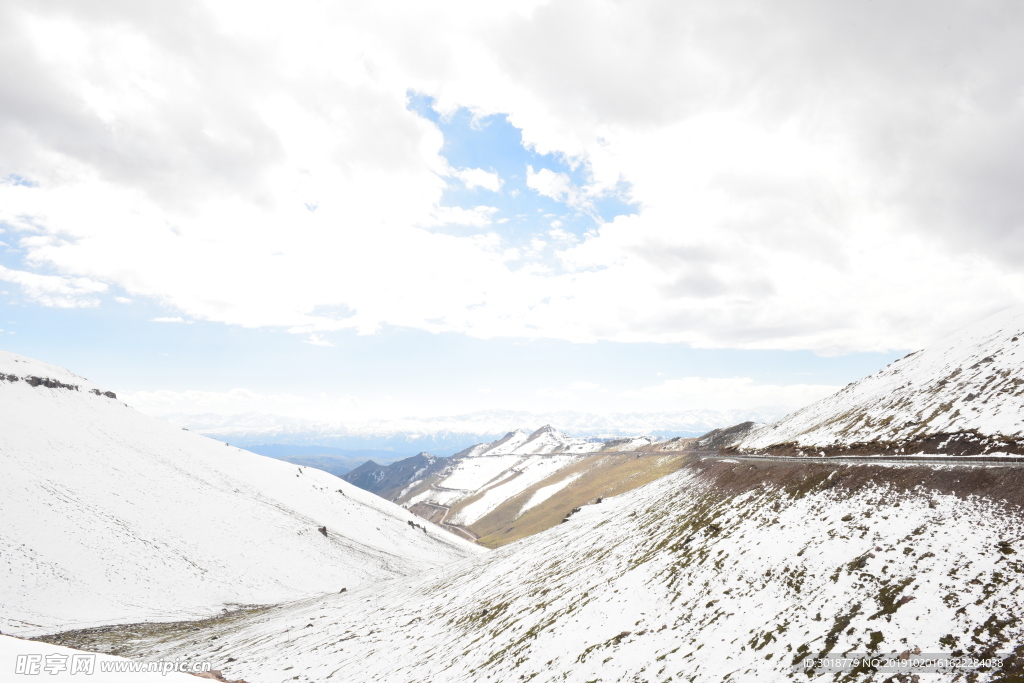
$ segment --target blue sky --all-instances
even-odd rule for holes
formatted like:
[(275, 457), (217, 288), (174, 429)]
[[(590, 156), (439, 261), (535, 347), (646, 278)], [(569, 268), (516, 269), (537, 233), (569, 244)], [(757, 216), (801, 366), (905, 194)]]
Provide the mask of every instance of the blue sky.
[(483, 204), (496, 209), (492, 229), (498, 231), (513, 245), (524, 246), (537, 237), (546, 237), (554, 222), (563, 230), (580, 238), (619, 216), (638, 214), (638, 205), (630, 200), (628, 183), (623, 183), (594, 197), (586, 208), (577, 208), (539, 193), (527, 185), (528, 168), (536, 172), (545, 169), (567, 176), (575, 188), (584, 188), (592, 183), (587, 159), (572, 159), (560, 154), (539, 154), (522, 141), (522, 132), (510, 123), (506, 114), (476, 115), (464, 107), (442, 116), (435, 110), (433, 97), (410, 92), (409, 108), (435, 124), (444, 135), (443, 155), (454, 168), (480, 169), (497, 173), (503, 183), (499, 192), (479, 187), (469, 188), (457, 181), (450, 184), (444, 194), (441, 205), (469, 208)]

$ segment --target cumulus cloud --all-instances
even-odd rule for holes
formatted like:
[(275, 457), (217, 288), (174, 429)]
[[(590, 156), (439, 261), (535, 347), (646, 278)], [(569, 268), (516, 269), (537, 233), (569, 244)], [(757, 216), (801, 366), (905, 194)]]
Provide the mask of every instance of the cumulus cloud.
[(498, 173), (477, 168), (472, 169), (459, 169), (452, 172), (454, 176), (461, 180), (468, 189), (481, 188), (496, 192), (500, 190), (502, 181)]
[[(1024, 301), (1022, 160), (1017, 152), (1024, 132), (1019, 86), (1024, 74), (1024, 6), (1000, 1), (847, 5), (788, 0), (780, 4), (587, 0), (407, 5), (291, 3), (287, 11), (225, 0), (154, 4), (58, 1), (4, 4), (0, 15), (0, 219), (9, 242), (19, 238), (27, 270), (1, 271), (42, 306), (96, 305), (109, 285), (172, 307), (191, 318), (251, 326), (279, 326), (316, 334), (349, 327), (368, 334), (388, 325), (479, 335), (675, 342), (705, 346), (810, 349), (825, 353), (915, 347), (998, 308)], [(509, 262), (514, 246), (491, 234), (452, 235), (431, 229), (442, 224), (487, 227), (494, 217), (479, 207), (440, 207), (450, 169), (440, 128), (407, 108), (410, 90), (435, 96), (439, 110), (507, 114), (529, 148), (586, 166), (586, 188), (549, 169), (525, 169), (529, 188), (575, 208), (627, 182), (640, 213), (618, 217), (576, 243), (553, 233), (558, 269), (540, 238)], [(454, 172), (468, 188), (501, 189), (499, 176), (475, 167)], [(331, 306), (354, 312), (342, 320), (317, 313)]]
[(545, 168), (535, 171), (532, 166), (527, 166), (527, 186), (544, 196), (571, 204), (575, 204), (577, 200), (577, 193), (568, 174), (554, 171)]

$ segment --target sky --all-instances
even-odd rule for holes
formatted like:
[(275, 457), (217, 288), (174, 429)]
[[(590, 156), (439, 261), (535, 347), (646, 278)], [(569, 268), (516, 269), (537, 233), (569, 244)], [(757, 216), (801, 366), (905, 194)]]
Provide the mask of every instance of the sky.
[(57, 363), (114, 389), (147, 413), (258, 412), (333, 420), (452, 414), (488, 409), (609, 412), (801, 406), (990, 313), (1024, 302), (1024, 155), (1024, 7), (1011, 2), (574, 2), (142, 2), (122, 0), (5, 0), (0, 9), (0, 348)]

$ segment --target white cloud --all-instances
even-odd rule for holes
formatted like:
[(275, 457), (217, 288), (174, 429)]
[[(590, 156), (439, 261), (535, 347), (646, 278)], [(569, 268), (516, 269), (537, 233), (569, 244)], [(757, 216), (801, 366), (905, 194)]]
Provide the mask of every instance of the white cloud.
[(527, 186), (544, 196), (573, 205), (577, 202), (578, 193), (568, 174), (554, 171), (544, 168), (536, 172), (532, 166), (527, 166)]
[(320, 334), (312, 333), (306, 343), (317, 346), (326, 347), (331, 347), (336, 346)]
[(463, 182), (468, 189), (478, 188), (477, 187), (489, 190), (493, 192), (498, 192), (502, 185), (502, 181), (497, 172), (483, 170), (478, 168), (472, 169), (463, 169), (453, 170), (452, 174)]
[(468, 209), (460, 207), (437, 207), (432, 213), (431, 219), (424, 224), (429, 225), (440, 226), (447, 225), (458, 225), (478, 227), (485, 227), (491, 225), (493, 221), (493, 216), (497, 211), (496, 207), (485, 206), (481, 205)]
[(682, 379), (666, 380), (660, 384), (624, 392), (623, 397), (636, 401), (639, 407), (660, 406), (664, 409), (684, 410), (689, 409), (749, 409), (767, 407), (776, 407), (788, 410), (799, 408), (838, 391), (841, 386), (801, 384), (787, 385), (758, 384), (752, 378), (713, 378), (687, 377)]
[(132, 303), (132, 299), (126, 297), (116, 296), (115, 295), (114, 300), (117, 302), (123, 304), (130, 304)]
[(555, 220), (552, 224), (553, 228), (546, 233), (555, 241), (565, 243), (572, 243), (578, 240), (575, 235), (559, 227), (560, 222)]
[[(322, 332), (348, 327), (367, 334), (388, 325), (477, 335), (672, 342), (709, 346), (810, 349), (825, 353), (915, 347), (1000, 307), (1024, 301), (1020, 140), (1024, 137), (1024, 116), (1014, 99), (1024, 72), (1019, 32), (1024, 8), (998, 3), (932, 3), (927, 12), (899, 2), (862, 7), (789, 1), (768, 10), (758, 3), (587, 2), (406, 4), (325, 4), (298, 0), (283, 14), (268, 6), (223, 2), (144, 4), (65, 3), (60, 11), (28, 2), (0, 9), (0, 78), (6, 97), (0, 116), (0, 177), (33, 180), (0, 183), (0, 220), (26, 255), (26, 266), (62, 276), (4, 269), (4, 276), (43, 306), (93, 306), (110, 283), (134, 298), (149, 297), (194, 319)], [(560, 271), (545, 267), (548, 255), (522, 250), (511, 264), (511, 245), (491, 235), (440, 235), (436, 225), (490, 226), (490, 208), (439, 207), (450, 170), (439, 128), (406, 108), (409, 91), (432, 94), (443, 112), (466, 106), (476, 114), (507, 113), (531, 150), (558, 155), (588, 175), (587, 187), (575, 188), (567, 174), (529, 168), (526, 181), (535, 192), (578, 206), (626, 181), (640, 214), (618, 218), (576, 244), (557, 240)], [(465, 168), (463, 182), (490, 189), (501, 178)], [(354, 314), (339, 320), (315, 311), (343, 306)]]
[(93, 295), (107, 291), (107, 285), (88, 278), (53, 276), (9, 269), (0, 265), (0, 280), (20, 285), (24, 293), (29, 299), (46, 307), (70, 308), (95, 307), (101, 302)]
[(179, 316), (175, 316), (171, 317), (158, 317), (149, 319), (152, 322), (169, 323), (188, 324), (192, 324), (194, 321), (189, 321)]

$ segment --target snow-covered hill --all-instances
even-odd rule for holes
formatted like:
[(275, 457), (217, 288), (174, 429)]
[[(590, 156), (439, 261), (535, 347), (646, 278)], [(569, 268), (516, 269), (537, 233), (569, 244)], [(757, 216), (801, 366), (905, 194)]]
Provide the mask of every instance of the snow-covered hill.
[(573, 437), (547, 424), (531, 433), (519, 428), (492, 442), (477, 444), (449, 458), (436, 458), (426, 453), (383, 467), (371, 461), (342, 476), (348, 481), (407, 507), (411, 511), (466, 538), (479, 538), (493, 548), (555, 525), (574, 507), (614, 491), (621, 493), (672, 471), (671, 463), (684, 457), (680, 452), (691, 450), (697, 438), (667, 440), (653, 436), (612, 439)]
[[(491, 456), (502, 455), (536, 455), (562, 453), (591, 453), (601, 451), (607, 439), (595, 437), (573, 437), (548, 425), (545, 425), (531, 433), (519, 428), (491, 443), (475, 445), (455, 455), (475, 457), (487, 455)], [(649, 439), (648, 444), (656, 439)]]
[[(1024, 640), (1024, 599), (1020, 591), (1024, 470), (1014, 468), (761, 462), (695, 462), (645, 487), (582, 509), (561, 525), (467, 563), (419, 577), (398, 580), (352, 593), (308, 600), (231, 623), (155, 635), (146, 642), (104, 636), (109, 644), (121, 643), (139, 656), (209, 658), (229, 675), (260, 682), (345, 680), (370, 682), (443, 681), (626, 682), (645, 681), (895, 681), (870, 669), (811, 676), (801, 668), (816, 657), (846, 653), (957, 653), (982, 658), (1017, 649)], [(975, 681), (1019, 680), (1021, 659), (1006, 670), (983, 670)], [(949, 674), (922, 680), (954, 680)]]
[(845, 452), (882, 453), (926, 453), (960, 455), (1000, 452), (1024, 453), (1024, 308), (1015, 308), (998, 314), (889, 365), (884, 369), (770, 425), (758, 428), (737, 446), (742, 450), (783, 452), (799, 451), (831, 454)]
[(0, 351), (0, 612), (0, 629), (6, 633), (37, 633), (90, 624), (191, 617), (215, 613), (230, 605), (279, 602), (419, 572), (474, 555), (481, 550), (442, 531), (411, 526), (420, 520), (401, 508), (326, 473), (249, 453), (141, 414), (118, 401), (115, 394), (59, 367)]
[(518, 428), (492, 443), (475, 445), (450, 458), (447, 466), (428, 481), (421, 478), (409, 482), (395, 500), (430, 519), (435, 508), (452, 508), (452, 513), (436, 520), (461, 527), (470, 527), (505, 502), (578, 462), (584, 457), (601, 451), (605, 445), (604, 440), (571, 437), (546, 425), (530, 433)]

